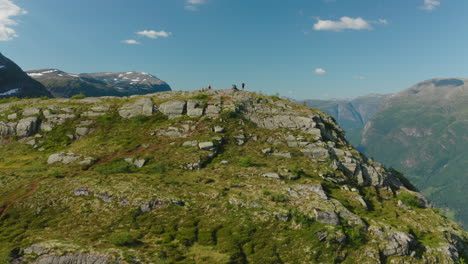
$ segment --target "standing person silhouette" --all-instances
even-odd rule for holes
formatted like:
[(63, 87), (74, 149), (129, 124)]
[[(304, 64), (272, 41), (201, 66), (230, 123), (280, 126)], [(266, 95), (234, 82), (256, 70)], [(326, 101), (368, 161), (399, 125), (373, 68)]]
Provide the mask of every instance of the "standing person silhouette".
[(211, 83), (208, 87), (208, 90), (211, 90)]
[(245, 83), (242, 83), (242, 90), (246, 89), (245, 88)]

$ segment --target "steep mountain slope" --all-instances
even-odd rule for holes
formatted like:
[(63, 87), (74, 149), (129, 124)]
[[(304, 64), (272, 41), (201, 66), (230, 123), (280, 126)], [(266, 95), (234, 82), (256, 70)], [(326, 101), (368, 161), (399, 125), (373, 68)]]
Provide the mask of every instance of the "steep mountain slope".
[(439, 214), (401, 175), (362, 155), (347, 142), (340, 127), (327, 114), (277, 98), (233, 90), (211, 90), (204, 92), (167, 92), (129, 98), (91, 98), (81, 99), (23, 100), (1, 105), (0, 133), (3, 137), (0, 150), (0, 259), (7, 263), (67, 263), (71, 264), (114, 263), (460, 263), (466, 257), (467, 235), (457, 224)]
[(307, 106), (319, 109), (334, 117), (338, 123), (346, 132), (348, 139), (357, 147), (360, 143), (362, 130), (367, 121), (375, 115), (386, 98), (390, 97), (391, 95), (368, 94), (370, 95), (363, 96), (350, 100), (307, 100), (303, 101)]
[(44, 69), (40, 70), (27, 71), (28, 75), (42, 83), (55, 97), (71, 97), (78, 94), (83, 94), (86, 96), (124, 96), (140, 94), (146, 94), (172, 90), (168, 84), (154, 76), (147, 73), (137, 72), (107, 73), (75, 74), (68, 73), (55, 69)]
[(468, 214), (467, 205), (468, 195), (466, 188), (468, 181), (468, 114), (468, 79), (433, 79), (418, 84), (389, 98), (384, 104), (381, 111), (367, 124), (363, 134), (362, 146), (367, 154), (381, 161), (402, 171), (438, 206), (451, 208), (450, 214), (456, 213), (459, 220), (468, 223)]
[(0, 98), (13, 97), (21, 97), (19, 98), (28, 97), (39, 97), (44, 96), (51, 97), (51, 94), (47, 91), (43, 85), (31, 78), (17, 65), (12, 61), (0, 53)]

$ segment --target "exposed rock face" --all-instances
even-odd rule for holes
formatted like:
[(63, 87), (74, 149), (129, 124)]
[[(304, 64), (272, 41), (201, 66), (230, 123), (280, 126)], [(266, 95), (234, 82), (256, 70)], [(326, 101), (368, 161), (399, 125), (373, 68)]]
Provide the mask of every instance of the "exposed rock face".
[(150, 98), (142, 98), (137, 101), (133, 103), (126, 104), (119, 109), (119, 115), (125, 118), (129, 118), (134, 117), (140, 115), (148, 116), (152, 115), (154, 110), (153, 108), (153, 104)]

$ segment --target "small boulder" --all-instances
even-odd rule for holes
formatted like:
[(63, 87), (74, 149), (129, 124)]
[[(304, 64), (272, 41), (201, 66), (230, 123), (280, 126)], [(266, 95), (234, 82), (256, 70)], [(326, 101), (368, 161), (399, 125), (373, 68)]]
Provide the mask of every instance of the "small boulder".
[(270, 148), (264, 148), (266, 149), (262, 149), (262, 153), (265, 154), (269, 154), (273, 152), (274, 151)]
[(75, 133), (79, 136), (84, 136), (88, 134), (90, 129), (87, 127), (78, 127), (77, 126), (76, 131)]
[(274, 156), (288, 158), (292, 158), (292, 157), (291, 153), (287, 152), (279, 152), (277, 153), (273, 153), (272, 155)]
[(263, 177), (275, 179), (279, 179), (281, 178), (280, 174), (271, 172), (272, 173), (268, 173), (262, 174)]
[(18, 117), (17, 113), (12, 113), (14, 114), (11, 114), (7, 116), (8, 120), (13, 120), (17, 119), (17, 115)]
[(213, 142), (209, 141), (205, 142), (200, 142), (198, 145), (201, 150), (214, 150), (215, 148), (215, 144)]
[(224, 128), (220, 126), (215, 126), (217, 127), (214, 127), (213, 131), (216, 133), (224, 133), (225, 131), (225, 129)]

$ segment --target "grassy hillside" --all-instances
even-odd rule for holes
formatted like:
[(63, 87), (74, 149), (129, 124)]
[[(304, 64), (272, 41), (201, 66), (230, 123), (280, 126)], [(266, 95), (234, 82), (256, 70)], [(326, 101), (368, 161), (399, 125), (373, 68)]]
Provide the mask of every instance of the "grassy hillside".
[[(251, 93), (226, 90), (204, 92), (165, 92), (151, 97), (21, 100), (1, 105), (0, 132), (13, 122), (18, 122), (15, 133), (0, 139), (0, 263), (129, 263), (465, 263), (466, 233), (456, 224), (431, 207), (402, 176), (361, 155), (343, 137), (343, 132), (327, 114), (274, 97), (267, 97)], [(26, 130), (28, 137), (17, 136), (27, 115), (38, 120), (40, 124), (35, 131), (33, 124)]]

